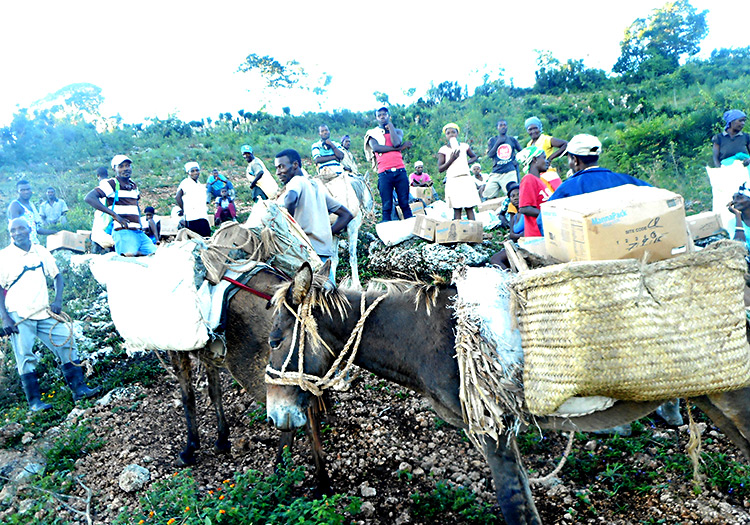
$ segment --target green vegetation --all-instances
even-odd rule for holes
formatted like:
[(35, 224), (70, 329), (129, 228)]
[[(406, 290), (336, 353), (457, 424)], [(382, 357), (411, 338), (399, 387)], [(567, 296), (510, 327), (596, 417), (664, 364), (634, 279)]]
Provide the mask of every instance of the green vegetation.
[(485, 524), (496, 523), (499, 518), (492, 510), (491, 506), (479, 503), (475, 494), (469, 490), (441, 481), (436, 484), (436, 488), (430, 494), (411, 494), (413, 516), (423, 523), (435, 524), (443, 523), (447, 514), (461, 518), (461, 523), (474, 524)]

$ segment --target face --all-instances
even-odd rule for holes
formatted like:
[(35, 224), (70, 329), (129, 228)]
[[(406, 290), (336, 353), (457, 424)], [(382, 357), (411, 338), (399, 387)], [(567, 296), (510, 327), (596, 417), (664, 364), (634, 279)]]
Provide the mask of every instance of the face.
[(424, 169), (423, 166), (417, 166), (415, 169), (415, 171), (416, 173), (421, 175), (422, 174)]
[(55, 198), (56, 194), (55, 190), (53, 189), (47, 189), (46, 191), (46, 195), (48, 200), (52, 200)]
[(296, 161), (292, 162), (287, 156), (284, 156), (275, 158), (276, 176), (285, 184), (295, 175), (298, 165)]
[(248, 163), (252, 161), (253, 159), (254, 158), (252, 153), (248, 152), (247, 152), (242, 153), (242, 154), (244, 158)]
[(154, 214), (150, 212), (146, 212), (145, 215), (146, 219), (148, 220), (152, 220), (154, 216)]
[(505, 135), (507, 132), (508, 126), (506, 121), (502, 120), (500, 121), (499, 121), (497, 125), (497, 129), (500, 135)]
[(220, 196), (222, 197), (226, 197), (228, 194), (228, 192), (226, 188), (222, 188), (220, 191)]
[(321, 141), (325, 141), (329, 139), (330, 137), (330, 132), (328, 127), (324, 125), (319, 127), (319, 136), (321, 140)]
[(351, 142), (350, 138), (345, 138), (342, 142), (342, 146), (347, 149), (349, 149), (351, 144)]
[(580, 163), (577, 158), (573, 155), (572, 154), (568, 154), (568, 164), (570, 169), (575, 173), (581, 169), (579, 169)]
[(547, 171), (549, 164), (549, 162), (546, 157), (546, 153), (542, 153), (534, 159), (533, 163), (535, 167), (536, 167), (538, 171), (543, 172)]
[(471, 170), (474, 175), (479, 175), (481, 172), (481, 166), (472, 166)]
[(746, 210), (750, 208), (750, 198), (740, 193), (735, 193), (733, 196), (732, 203), (733, 207), (740, 211)]
[(518, 188), (514, 188), (510, 193), (509, 196), (511, 203), (517, 208), (519, 205), (519, 197), (520, 193)]
[(541, 133), (541, 131), (537, 125), (532, 125), (527, 128), (527, 131), (531, 139), (534, 140), (538, 139)]
[(118, 178), (129, 179), (132, 173), (132, 165), (131, 161), (126, 160), (119, 164), (115, 169)]
[(733, 131), (737, 132), (741, 131), (744, 127), (746, 123), (747, 117), (742, 117), (744, 118), (737, 119), (731, 122), (730, 125), (730, 129), (735, 130)]
[(197, 181), (198, 178), (200, 174), (200, 169), (198, 168), (191, 168), (188, 174), (190, 178), (196, 181)]
[(446, 139), (450, 140), (450, 139), (458, 136), (458, 131), (454, 128), (447, 128), (445, 132)]
[(16, 219), (12, 221), (10, 228), (10, 235), (15, 246), (22, 247), (30, 245), (30, 239), (31, 229), (26, 221), (22, 219)]
[(376, 120), (381, 127), (382, 127), (389, 122), (389, 115), (388, 111), (384, 110), (381, 110), (377, 112), (376, 116)]
[(25, 201), (30, 199), (32, 195), (32, 190), (30, 184), (22, 184), (17, 187), (18, 199)]

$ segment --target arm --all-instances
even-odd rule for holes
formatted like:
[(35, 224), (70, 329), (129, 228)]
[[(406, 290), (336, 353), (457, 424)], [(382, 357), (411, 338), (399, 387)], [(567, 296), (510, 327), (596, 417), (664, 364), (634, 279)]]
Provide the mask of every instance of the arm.
[(373, 138), (369, 138), (369, 144), (373, 152), (378, 153), (384, 153), (394, 151), (402, 151), (412, 146), (412, 144), (409, 140), (403, 143), (397, 147), (393, 147), (385, 145), (381, 145)]
[(177, 193), (175, 197), (175, 201), (177, 205), (184, 214), (184, 205), (183, 196), (184, 192), (182, 188), (180, 188)]
[(733, 235), (733, 240), (745, 243), (746, 241), (746, 237), (743, 225), (742, 213), (734, 207), (733, 202), (730, 202), (727, 206), (730, 212), (734, 214), (736, 222), (736, 226)]
[(159, 238), (159, 234), (157, 230), (156, 225), (153, 219), (149, 219), (148, 224), (150, 235), (151, 236), (158, 240)]
[(50, 309), (53, 313), (58, 314), (62, 311), (62, 305), (64, 284), (64, 280), (61, 272), (58, 272), (54, 279), (55, 294), (55, 298), (50, 305)]
[(538, 217), (540, 212), (541, 211), (537, 208), (532, 206), (524, 206), (519, 209), (519, 213), (527, 216), (534, 217)]
[(5, 303), (5, 291), (0, 289), (0, 316), (2, 319), (2, 325), (4, 333), (8, 335), (11, 333), (18, 333), (18, 329), (15, 323), (9, 315)]
[(257, 174), (249, 186), (254, 189), (258, 182), (264, 174), (265, 172), (261, 169), (259, 173)]
[(718, 143), (714, 143), (713, 146), (713, 159), (714, 167), (718, 168), (722, 167), (719, 159), (720, 148)]
[(552, 137), (550, 140), (550, 144), (554, 147), (558, 149), (551, 154), (548, 160), (551, 161), (561, 156), (565, 152), (568, 142), (564, 140)]
[(24, 212), (23, 207), (16, 201), (11, 203), (8, 209), (8, 217), (9, 221), (18, 217), (22, 216)]
[(105, 206), (101, 203), (99, 199), (100, 197), (97, 193), (97, 189), (95, 188), (89, 192), (86, 196), (84, 200), (85, 202), (95, 209), (109, 215), (122, 226), (126, 229), (128, 226), (127, 221), (114, 212), (113, 210)]
[(294, 212), (295, 212), (299, 197), (298, 193), (294, 190), (288, 190), (284, 198), (284, 206), (287, 210), (290, 215), (294, 217)]
[(470, 146), (467, 150), (468, 161), (469, 165), (473, 164), (474, 163), (478, 160), (478, 156), (474, 154)]
[(457, 159), (460, 154), (460, 150), (453, 150), (451, 155), (448, 159), (444, 153), (438, 153), (438, 168), (440, 174), (447, 170), (450, 165)]
[(337, 215), (337, 219), (331, 227), (332, 234), (337, 235), (347, 227), (349, 223), (353, 218), (353, 216), (349, 210), (342, 205), (339, 208), (331, 212)]
[(494, 158), (497, 154), (497, 150), (500, 144), (500, 142), (499, 137), (493, 137), (495, 138), (491, 138), (488, 144), (487, 157)]

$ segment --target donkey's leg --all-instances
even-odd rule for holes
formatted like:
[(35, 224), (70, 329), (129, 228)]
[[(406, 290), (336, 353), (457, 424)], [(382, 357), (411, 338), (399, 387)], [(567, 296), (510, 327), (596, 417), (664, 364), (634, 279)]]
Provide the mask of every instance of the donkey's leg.
[(496, 490), (498, 503), (501, 508), (503, 516), (508, 525), (541, 525), (541, 519), (537, 511), (530, 489), (527, 474), (521, 462), (520, 454), (514, 438), (508, 443), (504, 436), (498, 443), (487, 437), (484, 442), (484, 453), (491, 470)]
[(286, 430), (281, 432), (274, 470), (278, 472), (283, 465), (283, 453), (285, 449), (289, 449), (290, 452), (294, 444), (295, 434), (296, 430)]
[(188, 352), (178, 352), (170, 351), (168, 353), (179, 382), (183, 407), (185, 415), (187, 434), (187, 443), (184, 451), (180, 453), (177, 461), (177, 465), (184, 466), (192, 465), (196, 463), (195, 451), (200, 448), (200, 444), (197, 421), (195, 394), (192, 381), (192, 364), (190, 360), (190, 356)]
[(327, 472), (324, 452), (320, 436), (320, 409), (317, 400), (313, 399), (311, 404), (308, 408), (308, 433), (311, 445), (313, 458), (315, 466), (315, 475), (317, 482), (317, 486), (315, 492), (315, 497), (332, 494), (331, 481)]
[(750, 387), (737, 390), (708, 396), (703, 396), (687, 400), (687, 402), (693, 402), (708, 415), (715, 425), (721, 429), (742, 452), (746, 459), (750, 460)]
[(351, 271), (352, 285), (355, 289), (361, 289), (361, 285), (358, 273), (358, 265), (357, 254), (358, 236), (361, 225), (363, 221), (363, 211), (361, 210), (350, 222), (347, 227), (349, 247), (349, 259)]
[(217, 419), (218, 435), (217, 440), (214, 445), (215, 452), (220, 453), (230, 452), (231, 448), (231, 444), (228, 438), (230, 433), (223, 409), (223, 397), (219, 369), (214, 365), (204, 361), (208, 382), (208, 386), (209, 396), (214, 407)]

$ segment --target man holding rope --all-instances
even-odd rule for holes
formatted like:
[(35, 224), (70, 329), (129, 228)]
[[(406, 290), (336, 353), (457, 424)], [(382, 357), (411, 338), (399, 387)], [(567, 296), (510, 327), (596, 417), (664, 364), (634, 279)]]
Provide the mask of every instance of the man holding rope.
[[(64, 281), (53, 256), (46, 248), (31, 242), (31, 228), (23, 218), (15, 218), (10, 224), (11, 244), (0, 251), (0, 314), (3, 326), (3, 335), (10, 335), (18, 371), (29, 406), (32, 411), (46, 410), (52, 406), (41, 400), (36, 370), (39, 359), (33, 352), (34, 341), (39, 338), (56, 356), (60, 362), (63, 374), (73, 393), (74, 401), (93, 396), (99, 389), (91, 389), (86, 385), (78, 358), (75, 342), (69, 326), (52, 318), (62, 312)], [(55, 299), (49, 304), (46, 276), (54, 281)]]

